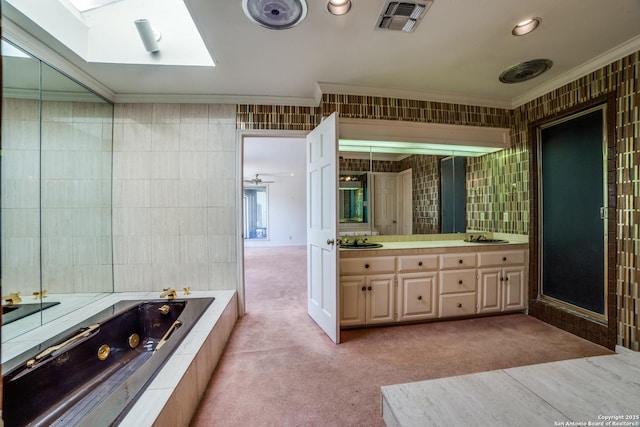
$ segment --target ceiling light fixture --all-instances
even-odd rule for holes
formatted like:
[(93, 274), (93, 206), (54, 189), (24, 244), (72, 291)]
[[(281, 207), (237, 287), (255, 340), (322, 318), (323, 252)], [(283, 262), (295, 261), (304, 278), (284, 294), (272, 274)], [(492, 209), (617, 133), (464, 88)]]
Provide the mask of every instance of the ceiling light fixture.
[(528, 61), (522, 62), (506, 69), (500, 74), (499, 79), (502, 83), (507, 83), (507, 84), (524, 82), (540, 75), (548, 70), (552, 67), (553, 63), (550, 59), (535, 59)]
[(537, 17), (533, 18), (530, 18), (520, 22), (513, 28), (512, 33), (515, 36), (520, 36), (525, 35), (533, 31), (538, 27), (541, 22), (541, 19)]
[(301, 22), (306, 16), (307, 12), (307, 6), (305, 0), (243, 0), (242, 5), (245, 15), (254, 22), (266, 28), (276, 30), (287, 29), (295, 26)]
[(330, 13), (337, 16), (343, 15), (349, 12), (351, 8), (351, 0), (330, 0), (327, 5), (327, 8)]
[(146, 50), (151, 53), (156, 53), (160, 50), (157, 42), (161, 39), (161, 35), (159, 32), (155, 32), (150, 23), (147, 19), (138, 19), (134, 21), (140, 37), (143, 43)]

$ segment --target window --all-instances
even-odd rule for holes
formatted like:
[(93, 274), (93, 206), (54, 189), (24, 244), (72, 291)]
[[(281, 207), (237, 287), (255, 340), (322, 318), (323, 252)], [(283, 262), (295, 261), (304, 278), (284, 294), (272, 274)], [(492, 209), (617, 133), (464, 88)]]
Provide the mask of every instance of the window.
[(266, 186), (256, 186), (254, 187), (248, 187), (244, 188), (243, 199), (244, 225), (244, 238), (251, 240), (268, 240), (268, 192)]

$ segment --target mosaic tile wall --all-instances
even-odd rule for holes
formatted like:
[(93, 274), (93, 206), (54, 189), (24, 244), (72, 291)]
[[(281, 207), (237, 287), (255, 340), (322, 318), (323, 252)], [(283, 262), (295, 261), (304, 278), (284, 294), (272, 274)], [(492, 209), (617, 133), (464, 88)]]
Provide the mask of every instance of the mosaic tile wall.
[(400, 171), (412, 168), (413, 183), (412, 181), (413, 215), (413, 234), (431, 234), (440, 232), (440, 184), (439, 161), (441, 157), (435, 156), (413, 155), (400, 161)]
[[(614, 279), (609, 300), (611, 321), (605, 326), (595, 324), (573, 314), (537, 301), (537, 289), (531, 285), (530, 310), (537, 317), (591, 340), (611, 347), (617, 344), (640, 351), (640, 232), (637, 225), (640, 221), (640, 150), (638, 142), (640, 135), (640, 53), (637, 52), (513, 110), (459, 105), (437, 102), (332, 94), (324, 95), (320, 107), (299, 107), (238, 105), (237, 129), (291, 129), (312, 130), (322, 118), (337, 110), (342, 117), (397, 120), (511, 128), (511, 148), (495, 154), (468, 160), (467, 165), (467, 202), (468, 228), (484, 230), (531, 234), (537, 208), (530, 200), (530, 192), (534, 178), (531, 174), (533, 160), (529, 146), (528, 128), (530, 123), (557, 113), (612, 91), (616, 92), (616, 149), (611, 160), (615, 168), (615, 196), (609, 206), (616, 206), (612, 221), (610, 244), (615, 244), (614, 255), (608, 260)], [(533, 259), (531, 270), (537, 270), (537, 259)], [(536, 251), (535, 239), (532, 239), (532, 253)]]
[(478, 157), (471, 157), (467, 159), (467, 229), (491, 232), (499, 232), (519, 234), (528, 234), (529, 218), (529, 148), (521, 145), (489, 155)]

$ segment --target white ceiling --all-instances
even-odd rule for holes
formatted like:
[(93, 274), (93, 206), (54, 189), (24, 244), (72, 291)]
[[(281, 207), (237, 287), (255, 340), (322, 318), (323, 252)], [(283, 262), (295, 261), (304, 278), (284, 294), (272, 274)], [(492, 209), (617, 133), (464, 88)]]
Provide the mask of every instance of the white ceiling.
[[(436, 0), (414, 33), (390, 32), (373, 29), (386, 0), (353, 0), (352, 10), (345, 16), (333, 16), (326, 11), (326, 0), (307, 0), (308, 13), (304, 21), (292, 29), (276, 31), (263, 28), (250, 21), (243, 13), (241, 0), (184, 0), (209, 52), (216, 61), (216, 67), (142, 64), (115, 64), (88, 62), (66, 48), (20, 13), (4, 9), (7, 0), (3, 0), (3, 11), (17, 27), (23, 28), (94, 78), (109, 98), (117, 102), (163, 102), (191, 100), (195, 102), (260, 102), (270, 104), (317, 105), (322, 92), (394, 96), (511, 108), (527, 101), (640, 48), (640, 0)], [(513, 84), (501, 84), (497, 78), (503, 70), (517, 63), (536, 58), (549, 58), (554, 64), (550, 71), (528, 82)], [(520, 37), (511, 36), (511, 28), (529, 15), (542, 18), (542, 24), (534, 33)], [(121, 32), (130, 30), (134, 25), (127, 16), (127, 21), (112, 26), (113, 37), (120, 40)], [(12, 23), (3, 21), (3, 32), (11, 38)], [(160, 48), (169, 43), (171, 34), (163, 32)], [(116, 52), (123, 45), (121, 41), (111, 45)], [(129, 43), (141, 44), (137, 38)]]
[(304, 138), (298, 138), (284, 137), (280, 138), (268, 137), (245, 137), (243, 147), (243, 179), (253, 179), (257, 173), (262, 180), (278, 182), (291, 179), (306, 180), (306, 146)]

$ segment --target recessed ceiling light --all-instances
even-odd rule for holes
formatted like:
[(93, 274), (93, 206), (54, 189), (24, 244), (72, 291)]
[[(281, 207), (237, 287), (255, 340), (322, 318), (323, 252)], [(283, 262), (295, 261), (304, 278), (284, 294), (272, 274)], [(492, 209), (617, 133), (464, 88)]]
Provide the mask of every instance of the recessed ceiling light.
[(534, 18), (530, 18), (520, 22), (513, 28), (512, 33), (515, 36), (520, 36), (525, 35), (535, 30), (539, 26), (541, 19), (536, 17)]
[(351, 0), (330, 0), (328, 3), (327, 8), (330, 13), (334, 15), (343, 15), (347, 13), (351, 8)]

